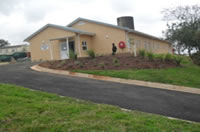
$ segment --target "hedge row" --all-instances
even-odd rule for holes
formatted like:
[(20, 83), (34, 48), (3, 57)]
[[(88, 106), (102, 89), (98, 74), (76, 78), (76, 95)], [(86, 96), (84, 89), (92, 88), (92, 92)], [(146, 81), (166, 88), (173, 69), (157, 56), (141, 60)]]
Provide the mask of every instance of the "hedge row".
[(25, 52), (17, 52), (11, 55), (0, 55), (0, 62), (7, 62), (11, 61), (12, 56), (15, 60), (16, 60), (20, 58), (24, 58), (27, 57), (27, 53)]

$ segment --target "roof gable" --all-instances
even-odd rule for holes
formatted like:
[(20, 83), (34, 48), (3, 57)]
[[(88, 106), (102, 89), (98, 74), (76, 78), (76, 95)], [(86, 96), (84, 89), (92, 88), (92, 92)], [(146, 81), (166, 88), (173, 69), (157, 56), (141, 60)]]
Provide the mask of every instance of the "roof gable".
[(165, 42), (170, 43), (167, 41), (162, 39), (148, 34), (138, 31), (128, 28), (124, 27), (122, 27), (115, 25), (102, 22), (91, 20), (83, 18), (78, 18), (74, 20), (74, 21), (67, 25), (67, 27), (71, 27), (72, 26), (80, 21), (84, 21), (88, 22), (102, 25), (110, 27), (119, 29), (124, 30), (130, 33), (134, 33), (135, 34), (140, 35), (154, 39)]
[(86, 35), (94, 36), (96, 34), (88, 32), (87, 32), (77, 29), (69, 27), (62, 26), (53, 24), (47, 24), (41, 28), (26, 38), (24, 41), (28, 41), (38, 34), (42, 31), (48, 28), (48, 27), (52, 27), (63, 30), (72, 32)]

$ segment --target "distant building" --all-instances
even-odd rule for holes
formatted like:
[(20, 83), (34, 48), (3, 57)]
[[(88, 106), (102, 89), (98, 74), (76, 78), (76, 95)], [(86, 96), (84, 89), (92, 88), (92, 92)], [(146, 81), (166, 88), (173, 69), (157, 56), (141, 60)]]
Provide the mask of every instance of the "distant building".
[(23, 44), (25, 45), (18, 45), (10, 46), (0, 47), (0, 55), (10, 55), (17, 52), (30, 52), (29, 49), (29, 45)]
[(48, 24), (38, 30), (24, 40), (25, 41), (30, 43), (31, 59), (34, 60), (57, 60), (68, 59), (70, 51), (77, 53), (78, 57), (84, 57), (88, 56), (87, 51), (92, 50), (99, 55), (108, 54), (112, 54), (112, 43), (115, 43), (118, 48), (117, 53), (133, 53), (136, 55), (137, 51), (143, 49), (150, 52), (157, 53), (172, 53), (172, 46), (169, 42), (157, 37), (140, 32), (135, 30), (134, 25), (133, 17), (119, 17), (118, 20), (118, 25), (114, 25), (102, 22), (87, 19), (83, 18), (79, 18), (75, 20), (66, 26), (55, 25), (53, 24)]

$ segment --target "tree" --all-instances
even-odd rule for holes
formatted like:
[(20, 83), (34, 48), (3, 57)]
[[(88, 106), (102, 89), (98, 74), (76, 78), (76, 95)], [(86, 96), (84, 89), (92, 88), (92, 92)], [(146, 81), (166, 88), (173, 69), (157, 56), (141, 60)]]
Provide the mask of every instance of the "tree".
[(3, 39), (0, 39), (0, 47), (8, 46), (9, 44), (9, 42)]
[(200, 52), (200, 6), (196, 5), (192, 5), (194, 6), (180, 6), (173, 8), (168, 8), (163, 10), (162, 12), (164, 15), (163, 19), (166, 21), (167, 21), (167, 26), (168, 28), (164, 33), (166, 40), (170, 41), (173, 45), (175, 49), (179, 54), (182, 52), (187, 51), (190, 57), (192, 58), (192, 53), (196, 52)]

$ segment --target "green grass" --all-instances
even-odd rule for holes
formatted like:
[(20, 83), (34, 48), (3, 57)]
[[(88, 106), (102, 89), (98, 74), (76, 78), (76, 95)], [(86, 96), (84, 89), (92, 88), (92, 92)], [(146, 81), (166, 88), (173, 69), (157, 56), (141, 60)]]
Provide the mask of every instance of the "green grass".
[[(173, 68), (165, 69), (140, 69), (118, 70), (86, 70), (88, 71), (80, 70), (74, 70), (74, 72), (78, 72), (91, 74), (107, 76), (115, 77), (120, 78), (128, 79), (141, 80), (146, 81), (163, 83), (184, 86), (192, 87), (196, 88), (200, 88), (200, 66), (195, 65), (186, 57), (183, 58), (182, 67)], [(155, 56), (158, 57), (160, 56)]]
[(42, 92), (34, 91), (24, 88), (12, 85), (0, 84), (0, 132), (37, 132), (44, 131), (48, 132), (75, 131), (85, 132), (92, 131), (115, 131), (124, 132), (122, 131), (158, 132), (163, 131), (168, 132), (175, 131), (179, 132), (188, 131), (200, 131), (200, 123), (191, 123), (179, 120), (172, 120), (165, 117), (161, 116), (134, 111), (126, 112), (117, 107), (107, 105), (97, 104), (65, 97), (61, 97), (56, 95)]

